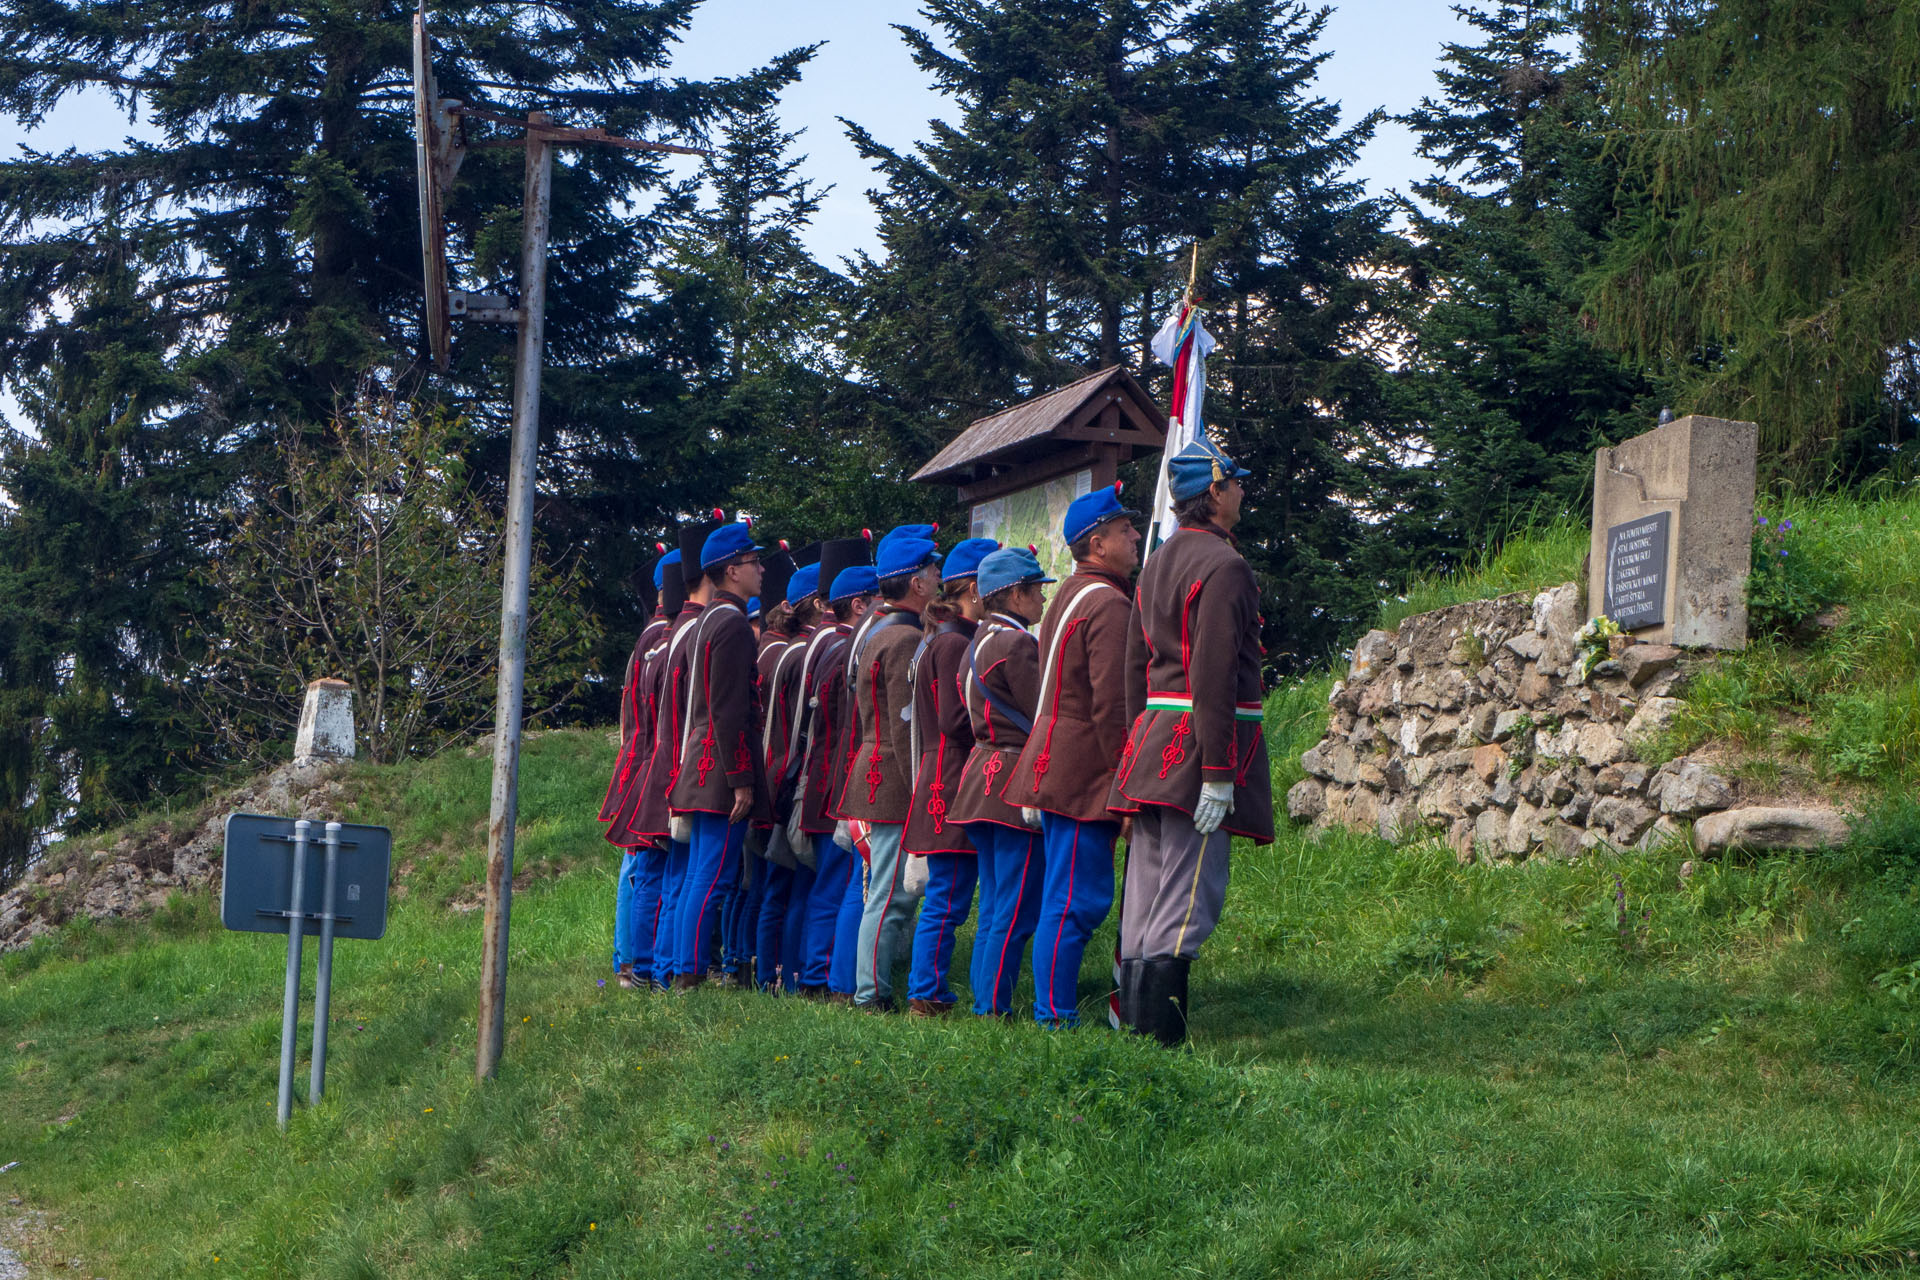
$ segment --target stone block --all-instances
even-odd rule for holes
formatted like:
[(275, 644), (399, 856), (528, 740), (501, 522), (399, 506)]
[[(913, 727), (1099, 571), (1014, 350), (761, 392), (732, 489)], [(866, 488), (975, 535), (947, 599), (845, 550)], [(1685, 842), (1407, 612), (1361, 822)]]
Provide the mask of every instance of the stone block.
[(1486, 809), (1476, 816), (1473, 828), (1473, 844), (1475, 849), (1502, 849), (1511, 815), (1500, 809)]
[(1470, 712), (1466, 719), (1466, 726), (1479, 742), (1492, 742), (1499, 712), (1492, 704), (1483, 703)]
[(1723, 777), (1699, 762), (1684, 757), (1661, 766), (1648, 785), (1648, 796), (1657, 803), (1663, 813), (1689, 817), (1730, 807), (1734, 799), (1732, 787)]
[(1288, 814), (1296, 822), (1311, 822), (1321, 816), (1326, 810), (1325, 786), (1316, 779), (1308, 778), (1296, 783), (1289, 790), (1286, 798)]
[(1471, 768), (1473, 775), (1482, 782), (1490, 785), (1499, 777), (1504, 777), (1507, 770), (1508, 757), (1506, 751), (1498, 745), (1489, 744), (1476, 749), (1472, 755)]
[(1696, 849), (1703, 854), (1718, 854), (1737, 848), (1760, 850), (1775, 849), (1795, 849), (1810, 850), (1838, 846), (1846, 841), (1850, 829), (1847, 819), (1837, 811), (1821, 808), (1753, 807), (1721, 811), (1701, 818), (1694, 824), (1693, 837)]
[(308, 683), (296, 735), (294, 764), (307, 765), (325, 760), (350, 759), (355, 755), (352, 688), (341, 680), (323, 678)]
[(1633, 687), (1638, 688), (1663, 672), (1676, 667), (1682, 652), (1675, 646), (1656, 644), (1641, 644), (1628, 649), (1621, 659), (1622, 674)]
[(1610, 765), (1599, 771), (1595, 781), (1595, 788), (1602, 795), (1643, 794), (1651, 772), (1647, 766), (1633, 762), (1623, 762)]
[(1311, 777), (1323, 780), (1330, 780), (1333, 776), (1332, 764), (1329, 756), (1329, 744), (1322, 742), (1304, 752), (1301, 757), (1302, 768)]
[(1454, 819), (1467, 816), (1468, 812), (1461, 801), (1460, 784), (1453, 779), (1442, 779), (1425, 788), (1419, 793), (1416, 803), (1416, 810), (1422, 816), (1429, 819)]
[(1626, 727), (1625, 737), (1629, 743), (1657, 735), (1670, 726), (1684, 707), (1684, 701), (1676, 698), (1648, 697), (1641, 702)]
[(1635, 797), (1610, 796), (1597, 799), (1592, 806), (1586, 825), (1605, 829), (1611, 842), (1621, 848), (1630, 847), (1653, 823), (1659, 814), (1652, 806)]
[(1546, 638), (1547, 643), (1541, 659), (1545, 667), (1557, 675), (1564, 675), (1571, 665), (1575, 652), (1575, 638), (1585, 619), (1581, 606), (1581, 590), (1579, 584), (1570, 582), (1537, 595), (1532, 602), (1533, 619), (1536, 632)]
[(1508, 710), (1497, 713), (1491, 738), (1493, 742), (1500, 743), (1509, 740), (1522, 724), (1531, 724), (1532, 717), (1528, 712), (1521, 710)]
[(1378, 674), (1392, 664), (1397, 646), (1392, 633), (1376, 629), (1365, 634), (1355, 645), (1348, 679), (1356, 684), (1373, 680)]
[(1531, 662), (1539, 659), (1546, 650), (1546, 641), (1544, 637), (1533, 632), (1524, 632), (1507, 640), (1504, 647), (1524, 660)]
[(1490, 786), (1479, 778), (1470, 774), (1460, 780), (1458, 793), (1461, 807), (1467, 814), (1476, 814), (1490, 806), (1492, 802), (1492, 791)]
[(1356, 764), (1355, 779), (1359, 785), (1378, 791), (1386, 785), (1386, 776), (1384, 770), (1372, 762), (1363, 761)]
[(1419, 716), (1409, 713), (1401, 723), (1397, 737), (1401, 749), (1407, 756), (1418, 756), (1422, 754), (1420, 743), (1421, 739), (1422, 726)]
[(1526, 854), (1543, 835), (1540, 826), (1540, 811), (1528, 802), (1521, 801), (1510, 816), (1507, 830), (1502, 847), (1506, 853), (1517, 856)]
[(1401, 799), (1381, 804), (1376, 819), (1376, 832), (1384, 841), (1395, 842), (1417, 835), (1422, 827), (1414, 806), (1409, 800)]
[(1537, 663), (1529, 663), (1517, 684), (1517, 696), (1519, 701), (1531, 707), (1539, 706), (1552, 698), (1554, 691), (1553, 681), (1540, 669)]
[(1750, 571), (1758, 434), (1757, 425), (1695, 415), (1686, 417), (1596, 453), (1588, 596), (1589, 614), (1604, 612), (1607, 597), (1609, 530), (1669, 513), (1664, 565), (1663, 621), (1634, 632), (1644, 642), (1737, 650), (1746, 644), (1745, 582)]
[(1608, 723), (1592, 722), (1579, 729), (1575, 744), (1575, 754), (1589, 767), (1600, 768), (1620, 760), (1628, 754), (1626, 744), (1621, 734)]

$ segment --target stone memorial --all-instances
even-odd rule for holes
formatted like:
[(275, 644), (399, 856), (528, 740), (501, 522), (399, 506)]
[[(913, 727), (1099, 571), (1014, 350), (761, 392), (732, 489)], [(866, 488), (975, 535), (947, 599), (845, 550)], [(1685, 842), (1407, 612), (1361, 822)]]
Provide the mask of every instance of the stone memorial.
[(325, 760), (352, 759), (355, 754), (352, 689), (345, 681), (324, 678), (309, 682), (297, 731), (294, 756), (296, 765), (308, 765)]
[(1747, 641), (1746, 581), (1751, 569), (1758, 431), (1756, 424), (1694, 415), (1671, 422), (1596, 455), (1587, 603), (1588, 615), (1606, 615), (1641, 642), (1718, 649), (1742, 649)]

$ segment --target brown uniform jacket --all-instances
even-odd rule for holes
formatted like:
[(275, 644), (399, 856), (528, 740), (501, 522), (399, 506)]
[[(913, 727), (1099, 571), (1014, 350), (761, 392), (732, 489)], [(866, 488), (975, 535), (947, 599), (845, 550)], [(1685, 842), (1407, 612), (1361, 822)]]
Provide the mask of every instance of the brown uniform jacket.
[(649, 687), (643, 679), (646, 669), (646, 656), (666, 631), (669, 622), (657, 613), (639, 635), (628, 665), (621, 706), (621, 743), (598, 817), (601, 822), (610, 822), (619, 810), (622, 797), (629, 790), (651, 744), (651, 720), (657, 690)]
[(908, 820), (901, 847), (910, 854), (950, 853), (974, 855), (977, 851), (959, 824), (949, 818), (948, 810), (973, 743), (971, 723), (957, 682), (977, 624), (964, 618), (953, 618), (941, 624), (923, 643), (912, 674), (915, 736), (921, 749)]
[(911, 661), (924, 633), (919, 615), (892, 605), (882, 608), (882, 618), (868, 631), (863, 647), (853, 654), (848, 701), (860, 734), (840, 796), (840, 817), (892, 824), (905, 824), (912, 797), (911, 713), (912, 709)]
[(845, 748), (847, 721), (841, 702), (846, 687), (844, 659), (852, 628), (844, 624), (823, 624), (809, 642), (809, 652), (803, 656), (805, 688), (798, 694), (804, 720), (799, 801), (802, 809), (802, 829), (809, 834), (830, 834), (838, 821), (834, 811)]
[(636, 740), (636, 771), (629, 794), (610, 823), (607, 838), (614, 843), (629, 847), (667, 839), (669, 828), (667, 797), (672, 781), (684, 703), (688, 645), (703, 608), (689, 601), (647, 655), (641, 679), (654, 709), (645, 736)]
[(1131, 813), (1150, 803), (1192, 813), (1202, 782), (1233, 781), (1233, 807), (1222, 828), (1264, 844), (1273, 839), (1271, 781), (1262, 724), (1261, 647), (1258, 593), (1252, 572), (1225, 533), (1210, 525), (1182, 528), (1147, 560), (1136, 590), (1129, 635), (1127, 700), (1132, 722), (1109, 805), (1116, 812)]
[(749, 821), (771, 823), (771, 808), (764, 763), (758, 750), (761, 711), (756, 642), (742, 599), (721, 591), (706, 608), (687, 647), (691, 680), (690, 713), (679, 740), (678, 773), (669, 791), (669, 808), (674, 812), (730, 813), (734, 788), (751, 787), (754, 795)]
[(989, 821), (1027, 831), (1016, 804), (1009, 804), (1004, 797), (1009, 774), (1027, 740), (1027, 730), (1009, 714), (1014, 713), (1031, 722), (1039, 684), (1038, 648), (1035, 638), (1016, 617), (997, 613), (982, 624), (958, 673), (957, 682), (968, 711), (975, 742), (962, 769), (956, 796), (950, 801), (949, 814), (954, 822)]
[[(760, 677), (766, 709), (762, 739), (763, 751), (769, 786), (777, 793), (788, 770), (799, 762), (793, 757), (804, 750), (804, 737), (794, 748), (794, 721), (799, 681), (809, 643), (815, 633), (813, 627), (793, 636), (764, 636), (760, 659)], [(765, 643), (770, 637), (775, 643)]]
[(1131, 608), (1126, 581), (1104, 572), (1081, 569), (1064, 581), (1050, 602), (1038, 634), (1042, 677), (1033, 730), (1013, 770), (1007, 791), (1008, 803), (1044, 810), (1080, 821), (1113, 821), (1108, 805), (1112, 780), (1127, 739), (1126, 658)]

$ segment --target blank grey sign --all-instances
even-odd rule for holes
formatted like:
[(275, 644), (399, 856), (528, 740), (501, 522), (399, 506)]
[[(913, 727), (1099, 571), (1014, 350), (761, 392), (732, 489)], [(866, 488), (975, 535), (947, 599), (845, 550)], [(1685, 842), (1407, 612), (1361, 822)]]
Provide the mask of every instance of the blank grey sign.
[[(294, 819), (235, 813), (227, 818), (221, 906), (222, 922), (228, 930), (287, 934), (292, 884)], [(371, 940), (382, 937), (386, 924), (392, 836), (386, 827), (345, 824), (340, 828), (335, 905), (335, 937)], [(311, 821), (304, 865), (302, 908), (305, 936), (320, 935), (326, 861), (325, 822)]]
[(1664, 623), (1669, 538), (1672, 512), (1664, 511), (1607, 529), (1607, 549), (1605, 614), (1627, 632)]

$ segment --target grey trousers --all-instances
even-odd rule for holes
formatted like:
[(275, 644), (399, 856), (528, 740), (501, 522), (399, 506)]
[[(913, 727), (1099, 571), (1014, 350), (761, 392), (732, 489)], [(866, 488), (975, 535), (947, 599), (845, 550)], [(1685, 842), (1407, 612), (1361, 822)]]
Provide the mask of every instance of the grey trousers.
[(893, 997), (891, 975), (896, 960), (906, 955), (911, 943), (912, 922), (919, 895), (910, 893), (904, 885), (904, 857), (900, 851), (905, 824), (874, 823), (867, 838), (870, 857), (866, 870), (863, 910), (858, 933), (855, 1004), (891, 1001)]
[(1123, 960), (1177, 955), (1192, 958), (1217, 925), (1228, 886), (1230, 835), (1223, 829), (1201, 837), (1187, 814), (1167, 807), (1144, 805), (1135, 817), (1126, 865), (1120, 927), (1120, 949)]

